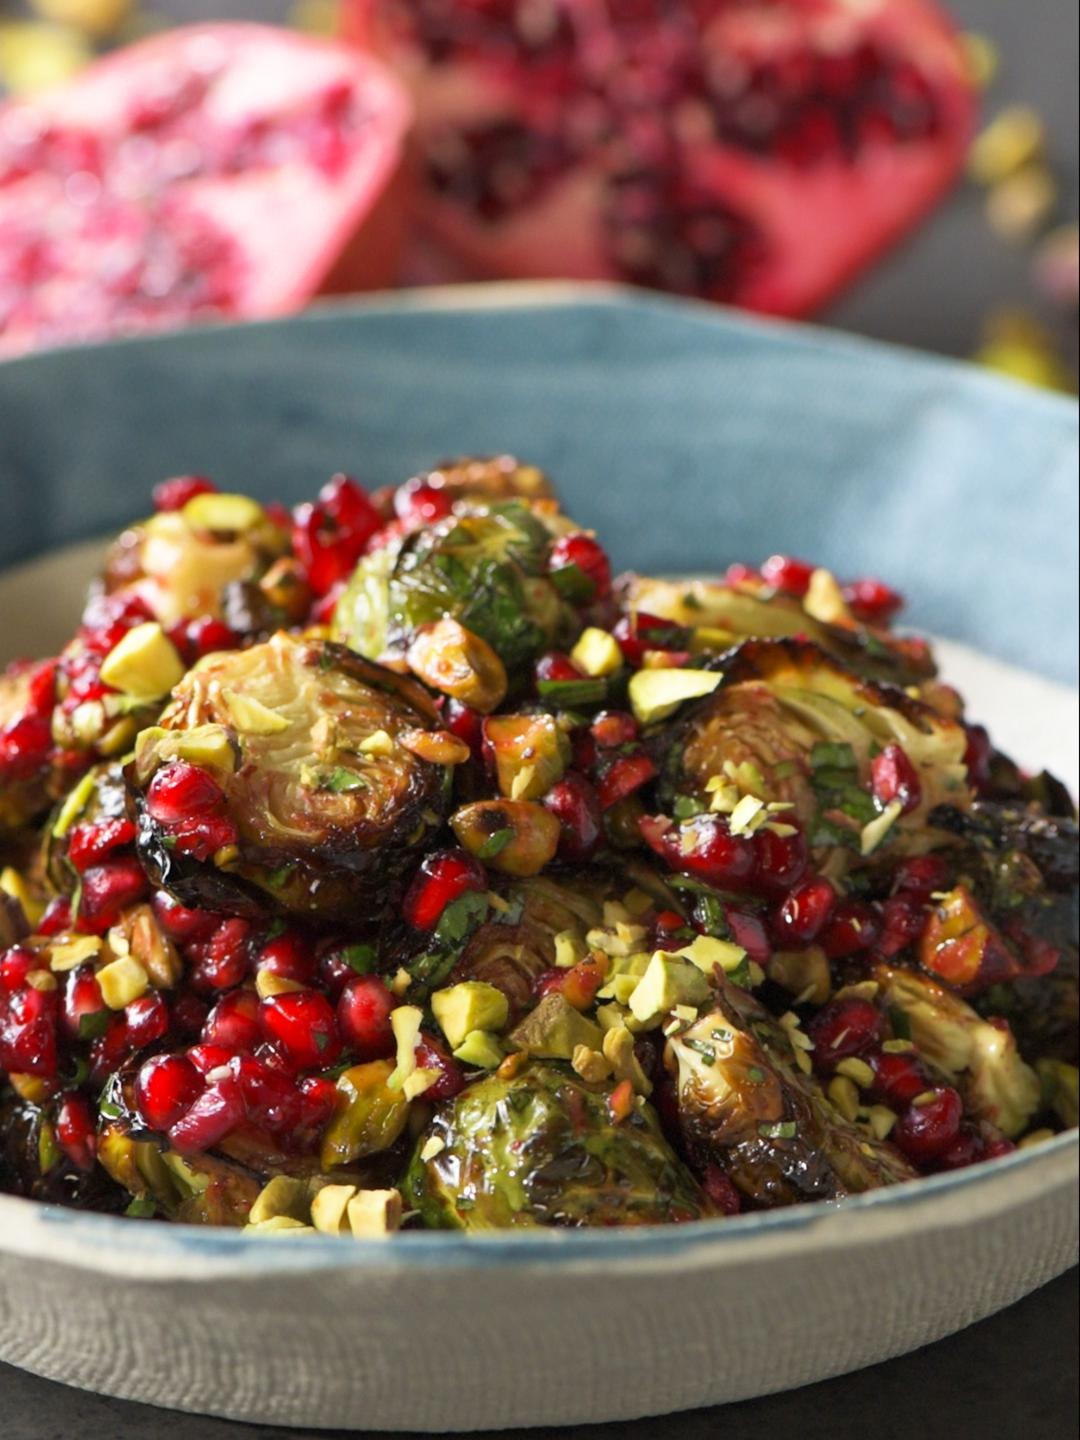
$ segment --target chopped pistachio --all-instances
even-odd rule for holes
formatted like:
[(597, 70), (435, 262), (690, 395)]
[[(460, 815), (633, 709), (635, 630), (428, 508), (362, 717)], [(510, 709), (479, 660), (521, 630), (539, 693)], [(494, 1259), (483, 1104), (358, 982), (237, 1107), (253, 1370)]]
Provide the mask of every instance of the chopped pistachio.
[(564, 930), (555, 936), (555, 966), (562, 969), (571, 968), (582, 960), (588, 953), (588, 948), (577, 933), (571, 930)]
[(243, 532), (257, 527), (266, 521), (266, 513), (259, 503), (245, 495), (225, 493), (206, 493), (195, 496), (181, 510), (182, 519), (193, 530), (232, 534)]
[(846, 1076), (836, 1075), (829, 1083), (827, 1090), (828, 1098), (847, 1121), (854, 1122), (857, 1116), (860, 1102), (859, 1092), (854, 1082)]
[(628, 1000), (629, 1008), (637, 1020), (645, 1027), (657, 1026), (676, 1004), (701, 1005), (709, 996), (708, 982), (698, 966), (665, 952), (657, 951), (653, 955), (641, 979), (635, 987)]
[(311, 1220), (315, 1228), (322, 1233), (331, 1234), (349, 1233), (350, 1228), (346, 1214), (348, 1202), (357, 1194), (357, 1186), (346, 1184), (329, 1184), (320, 1189), (311, 1202)]
[(396, 1067), (388, 1083), (400, 1086), (417, 1069), (416, 1052), (423, 1017), (423, 1013), (417, 1006), (397, 1006), (391, 1013), (390, 1021), (396, 1044)]
[(144, 968), (132, 956), (122, 956), (107, 964), (95, 974), (105, 1004), (114, 1011), (122, 1010), (130, 1003), (144, 994), (149, 987), (149, 979)]
[(839, 1062), (836, 1067), (836, 1072), (849, 1078), (862, 1089), (870, 1088), (874, 1084), (875, 1078), (874, 1071), (867, 1062), (856, 1057), (846, 1057)]
[(54, 944), (49, 948), (49, 966), (54, 972), (61, 973), (72, 970), (84, 963), (97, 957), (102, 951), (103, 943), (99, 936), (75, 936), (62, 942)]
[(396, 1189), (380, 1190), (361, 1190), (348, 1202), (347, 1215), (351, 1232), (356, 1238), (374, 1238), (391, 1234), (400, 1227), (403, 1214), (403, 1204), (400, 1192)]
[(453, 1052), (454, 1058), (468, 1066), (483, 1069), (496, 1069), (506, 1054), (498, 1037), (482, 1029), (474, 1029), (467, 1034), (461, 1043)]
[(624, 1026), (617, 1026), (606, 1031), (603, 1036), (602, 1054), (610, 1064), (616, 1081), (629, 1080), (636, 1094), (647, 1096), (652, 1092), (652, 1086), (638, 1060), (634, 1048), (634, 1039), (630, 1031)]
[(112, 649), (101, 664), (100, 677), (103, 683), (127, 694), (152, 699), (167, 695), (185, 674), (185, 667), (175, 647), (165, 634), (159, 622), (148, 621), (131, 629)]
[(878, 1140), (886, 1139), (896, 1122), (898, 1115), (888, 1107), (883, 1105), (872, 1105), (867, 1112), (867, 1118), (872, 1132)]
[(832, 572), (819, 567), (812, 572), (806, 594), (803, 600), (803, 607), (811, 617), (823, 623), (831, 624), (850, 622), (852, 617), (843, 596), (842, 589)]
[(587, 675), (594, 678), (604, 677), (615, 673), (622, 668), (623, 660), (622, 652), (615, 638), (607, 631), (594, 627), (586, 627), (571, 651), (571, 659)]
[(393, 754), (395, 746), (392, 738), (384, 729), (379, 729), (363, 740), (358, 747), (360, 753), (371, 756), (388, 757)]
[(721, 682), (721, 672), (684, 668), (658, 668), (638, 671), (629, 680), (628, 691), (632, 711), (640, 724), (649, 725), (669, 717), (686, 701), (711, 694)]
[(275, 1217), (287, 1216), (301, 1224), (306, 1224), (309, 1217), (309, 1190), (305, 1181), (290, 1176), (280, 1175), (272, 1178), (262, 1189), (253, 1204), (248, 1219), (250, 1224), (260, 1224)]
[(711, 936), (699, 935), (691, 942), (673, 953), (678, 957), (687, 959), (707, 976), (711, 975), (718, 965), (724, 972), (732, 972), (739, 968), (746, 956), (746, 952), (744, 948), (732, 942), (721, 940)]
[(496, 987), (482, 981), (466, 981), (434, 992), (431, 997), (432, 1010), (452, 1049), (462, 1044), (469, 1033), (476, 1030), (497, 1032), (505, 1026), (508, 1016), (508, 1003), (506, 995)]
[(579, 1076), (588, 1083), (601, 1083), (611, 1074), (612, 1068), (611, 1064), (604, 1054), (585, 1045), (577, 1045), (570, 1060), (572, 1067)]

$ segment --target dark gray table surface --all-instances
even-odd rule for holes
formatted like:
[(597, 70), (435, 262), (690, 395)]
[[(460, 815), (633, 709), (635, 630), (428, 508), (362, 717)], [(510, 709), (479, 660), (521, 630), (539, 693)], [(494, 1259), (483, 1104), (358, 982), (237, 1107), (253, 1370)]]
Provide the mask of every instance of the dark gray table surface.
[[(538, 1440), (635, 1440), (749, 1440), (768, 1435), (814, 1440), (1063, 1440), (1077, 1434), (1077, 1274), (1074, 1270), (1015, 1307), (933, 1347), (866, 1371), (779, 1396), (637, 1424), (528, 1432)], [(981, 195), (964, 188), (930, 223), (833, 306), (824, 321), (853, 331), (949, 354), (968, 354), (978, 342), (981, 320), (995, 305), (1030, 304), (1029, 257), (991, 234), (981, 214)], [(951, 0), (951, 8), (964, 24), (993, 36), (1003, 55), (1002, 75), (987, 103), (990, 110), (1012, 99), (1036, 105), (1048, 124), (1053, 161), (1065, 189), (1064, 210), (1075, 215), (1077, 162), (1077, 0)], [(278, 1436), (301, 1440), (330, 1432), (277, 1431), (182, 1415), (85, 1395), (0, 1365), (0, 1436), (5, 1440), (253, 1440)], [(284, 0), (161, 0), (150, 8), (182, 20), (217, 16), (280, 19), (289, 7)]]

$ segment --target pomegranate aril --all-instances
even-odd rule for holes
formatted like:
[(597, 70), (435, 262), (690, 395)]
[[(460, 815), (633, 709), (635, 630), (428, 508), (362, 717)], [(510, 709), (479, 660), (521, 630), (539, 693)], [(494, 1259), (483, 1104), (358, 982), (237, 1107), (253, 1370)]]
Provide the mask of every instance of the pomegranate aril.
[(106, 1006), (95, 974), (89, 966), (83, 966), (69, 973), (65, 984), (62, 1005), (62, 1017), (64, 1027), (69, 1036), (86, 1040), (97, 1038), (104, 1033), (112, 1014)]
[(42, 961), (34, 951), (16, 946), (4, 952), (0, 960), (0, 991), (12, 992), (23, 988), (30, 973), (40, 967)]
[(292, 1078), (251, 1056), (236, 1056), (230, 1062), (230, 1071), (240, 1085), (247, 1117), (255, 1125), (276, 1135), (287, 1136), (299, 1122), (301, 1114), (301, 1103), (298, 1090)]
[(0, 1069), (50, 1079), (57, 1074), (57, 1024), (58, 1000), (56, 991), (41, 991), (29, 986), (0, 1000)]
[(142, 1049), (165, 1036), (169, 1028), (169, 1010), (164, 998), (159, 992), (151, 992), (129, 1003), (125, 1008), (124, 1013), (127, 1025), (128, 1040), (133, 1050)]
[(719, 887), (741, 888), (753, 875), (755, 863), (753, 845), (744, 837), (732, 835), (726, 817), (704, 814), (682, 823), (661, 828), (648, 818), (640, 823), (641, 832), (647, 843), (664, 858), (672, 869), (688, 873)]
[(851, 582), (843, 587), (843, 597), (854, 617), (866, 624), (885, 626), (903, 607), (904, 601), (902, 596), (879, 580), (871, 578), (862, 578)]
[(188, 1059), (201, 1075), (205, 1076), (216, 1070), (227, 1066), (234, 1057), (231, 1050), (222, 1045), (214, 1044), (199, 1044), (189, 1048), (186, 1053)]
[(243, 1122), (246, 1113), (240, 1084), (231, 1075), (206, 1086), (181, 1118), (168, 1129), (168, 1137), (171, 1145), (182, 1154), (194, 1154), (206, 1151), (223, 1139)]
[(382, 980), (376, 975), (355, 976), (347, 982), (339, 998), (336, 1011), (338, 1027), (346, 1048), (363, 1061), (385, 1058), (393, 1053), (395, 1044), (393, 1032), (390, 1023), (390, 1015), (398, 1002)]
[(616, 710), (604, 710), (597, 715), (590, 726), (590, 732), (597, 746), (603, 749), (615, 749), (636, 741), (639, 733), (637, 722), (629, 712)]
[(300, 1068), (321, 1069), (333, 1064), (342, 1049), (336, 1025), (334, 1011), (326, 997), (314, 991), (304, 991), (273, 996), (262, 1002), (259, 1009), (259, 1022), (264, 1035)]
[(761, 567), (760, 573), (765, 582), (774, 588), (801, 598), (805, 596), (809, 588), (811, 576), (816, 567), (808, 562), (789, 556), (776, 554), (768, 558)]
[(185, 761), (177, 760), (159, 769), (151, 781), (146, 794), (146, 807), (150, 817), (160, 824), (171, 827), (211, 814), (223, 804), (225, 797), (221, 786), (209, 771)]
[(189, 665), (209, 654), (236, 648), (241, 638), (223, 621), (210, 616), (201, 616), (186, 622), (183, 628), (180, 648)]
[(151, 1130), (165, 1132), (184, 1116), (205, 1088), (202, 1075), (189, 1058), (176, 1054), (153, 1056), (140, 1067), (135, 1080), (135, 1099), (140, 1115)]
[(46, 718), (28, 714), (17, 718), (9, 723), (0, 734), (0, 775), (16, 780), (29, 777), (47, 762), (53, 743), (50, 723)]
[(549, 651), (539, 657), (534, 666), (534, 678), (536, 682), (553, 682), (560, 683), (580, 681), (585, 678), (584, 673), (564, 652)]
[(209, 1007), (206, 1001), (189, 989), (176, 996), (172, 1003), (172, 1023), (179, 1036), (186, 1038), (193, 1037), (200, 1033), (209, 1012)]
[(436, 1070), (438, 1077), (424, 1093), (425, 1100), (438, 1101), (452, 1098), (464, 1090), (465, 1082), (463, 1068), (431, 1036), (424, 1033), (416, 1046), (415, 1055), (418, 1069)]
[(174, 477), (161, 482), (153, 488), (153, 501), (155, 509), (159, 512), (181, 511), (189, 501), (199, 495), (217, 492), (217, 487), (206, 477), (191, 475)]
[(136, 859), (131, 857), (111, 859), (90, 868), (83, 874), (79, 896), (77, 927), (85, 933), (102, 934), (116, 922), (124, 909), (142, 899), (150, 888), (144, 872)]
[(165, 891), (157, 891), (152, 898), (152, 904), (156, 918), (171, 937), (183, 943), (205, 939), (210, 935), (219, 923), (219, 917), (211, 913), (188, 908), (184, 906)]
[(444, 726), (449, 732), (468, 745), (475, 758), (480, 754), (483, 734), (483, 715), (464, 703), (453, 698), (448, 698), (443, 708), (442, 714)]
[(339, 536), (348, 536), (351, 543), (358, 547), (357, 554), (361, 553), (364, 545), (383, 526), (382, 518), (364, 489), (354, 479), (338, 473), (319, 492), (318, 500), (326, 514), (336, 527)]
[(751, 960), (762, 966), (767, 962), (771, 953), (771, 948), (764, 924), (757, 916), (744, 911), (728, 908), (726, 912), (726, 917), (733, 941), (744, 949)]
[(569, 771), (549, 789), (543, 798), (543, 804), (560, 821), (559, 856), (566, 860), (578, 863), (591, 859), (599, 847), (603, 836), (602, 813), (595, 787), (579, 772)]
[(871, 761), (871, 779), (874, 796), (883, 807), (897, 801), (902, 805), (901, 814), (908, 814), (918, 808), (922, 797), (922, 784), (915, 766), (900, 746), (890, 743)]
[(56, 1115), (56, 1136), (69, 1161), (80, 1170), (89, 1171), (94, 1167), (97, 1151), (96, 1116), (86, 1096), (77, 1092), (67, 1093), (61, 1100)]
[(895, 892), (908, 894), (925, 900), (935, 893), (946, 891), (949, 887), (951, 868), (947, 858), (931, 854), (906, 858), (899, 862), (894, 872), (893, 887)]
[(756, 885), (769, 894), (785, 893), (801, 880), (809, 864), (809, 857), (805, 839), (801, 830), (792, 835), (779, 835), (766, 828), (760, 828), (753, 836)]
[(174, 850), (180, 854), (188, 855), (201, 862), (207, 862), (220, 851), (236, 844), (240, 835), (235, 824), (229, 817), (222, 815), (208, 815), (172, 827), (171, 836)]
[(594, 537), (582, 531), (559, 537), (552, 546), (548, 560), (548, 570), (552, 573), (574, 567), (588, 583), (588, 592), (580, 597), (584, 600), (595, 601), (605, 599), (611, 592), (611, 568), (607, 555)]
[(452, 493), (443, 486), (435, 484), (429, 477), (415, 477), (396, 488), (392, 502), (398, 519), (408, 529), (418, 528), (435, 522), (450, 515), (452, 507)]
[(56, 896), (49, 903), (37, 927), (38, 934), (49, 937), (62, 933), (70, 929), (72, 924), (71, 900), (66, 896)]
[(463, 850), (453, 849), (437, 852), (424, 858), (407, 892), (403, 904), (403, 915), (408, 924), (417, 930), (434, 930), (447, 906), (468, 892), (484, 892), (487, 888), (487, 878), (483, 866)]
[(887, 958), (894, 957), (915, 943), (921, 934), (926, 920), (926, 911), (921, 901), (908, 894), (899, 894), (884, 901), (881, 908), (882, 916), (881, 934), (875, 945), (877, 953)]
[(914, 1051), (890, 1052), (883, 1051), (866, 1057), (874, 1072), (875, 1078), (874, 1090), (877, 1097), (892, 1108), (900, 1110), (929, 1088), (931, 1081), (929, 1073)]
[(287, 932), (267, 942), (258, 953), (256, 960), (256, 972), (269, 974), (307, 986), (314, 983), (317, 973), (317, 966), (313, 949), (303, 937), (294, 932)]
[(812, 1057), (815, 1068), (827, 1074), (832, 1072), (840, 1061), (848, 1057), (859, 1056), (878, 1047), (884, 1033), (884, 1018), (881, 1011), (868, 1000), (855, 997), (849, 997), (830, 1001), (812, 1017), (806, 1028), (814, 1047)]
[(117, 1014), (110, 1020), (103, 1036), (93, 1042), (89, 1054), (90, 1080), (97, 1085), (103, 1085), (109, 1078), (129, 1057), (131, 1050), (126, 1019), (123, 1014)]
[(943, 1154), (955, 1141), (959, 1133), (963, 1112), (961, 1097), (954, 1088), (945, 1086), (926, 1092), (928, 1098), (919, 1103), (912, 1103), (899, 1118), (890, 1133), (890, 1140), (911, 1160), (917, 1164), (927, 1164)]
[(211, 1010), (202, 1029), (201, 1038), (204, 1045), (220, 1046), (230, 1053), (253, 1051), (262, 1039), (263, 1032), (259, 1021), (259, 999), (253, 991), (240, 990), (223, 996)]
[(877, 913), (870, 904), (854, 900), (845, 900), (838, 903), (820, 936), (820, 943), (829, 959), (844, 958), (872, 948), (881, 932), (881, 922)]
[(191, 973), (192, 980), (199, 989), (227, 990), (241, 983), (249, 972), (251, 961), (249, 940), (251, 928), (250, 921), (237, 917), (220, 923), (200, 948), (200, 952)]
[(135, 837), (135, 825), (124, 816), (95, 823), (86, 823), (73, 826), (68, 836), (67, 849), (67, 858), (74, 869), (80, 873), (101, 860), (112, 851), (131, 844)]
[(964, 724), (967, 742), (963, 760), (968, 772), (968, 780), (975, 789), (980, 792), (988, 786), (991, 778), (991, 763), (993, 755), (993, 746), (987, 731), (982, 725)]
[(337, 1100), (337, 1090), (332, 1081), (320, 1076), (307, 1076), (299, 1082), (300, 1113), (298, 1125), (301, 1130), (317, 1132), (323, 1128), (335, 1111)]
[(666, 648), (672, 638), (687, 633), (668, 620), (640, 610), (631, 615), (622, 615), (612, 628), (612, 633), (618, 644), (627, 663), (635, 668), (640, 668), (647, 651)]
[(635, 792), (654, 778), (657, 773), (657, 767), (649, 755), (642, 751), (636, 754), (620, 756), (607, 765), (595, 783), (601, 810), (606, 811)]
[(828, 880), (818, 877), (804, 882), (791, 891), (772, 916), (772, 930), (777, 943), (784, 945), (806, 945), (816, 940), (830, 920), (835, 907), (837, 898), (835, 889)]

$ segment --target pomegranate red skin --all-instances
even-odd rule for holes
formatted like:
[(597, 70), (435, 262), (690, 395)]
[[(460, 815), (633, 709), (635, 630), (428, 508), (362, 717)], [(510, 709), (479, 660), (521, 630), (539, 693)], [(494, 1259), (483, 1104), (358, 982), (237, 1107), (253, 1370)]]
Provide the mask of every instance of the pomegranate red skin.
[(973, 93), (960, 39), (934, 0), (744, 0), (702, 0), (698, 4), (616, 5), (610, 0), (557, 0), (543, 12), (552, 22), (540, 37), (518, 21), (519, 5), (468, 0), (345, 0), (344, 33), (383, 52), (413, 90), (427, 183), (421, 205), (427, 270), (439, 277), (558, 278), (632, 281), (791, 316), (814, 310), (909, 229), (947, 191), (962, 169), (973, 125)]
[[(260, 318), (291, 313), (317, 295), (387, 287), (396, 277), (408, 207), (408, 175), (402, 159), (412, 108), (403, 88), (379, 61), (340, 44), (262, 25), (210, 24), (173, 30), (116, 51), (55, 90), (0, 106), (0, 286), (15, 272), (14, 302), (0, 311), (0, 357), (49, 344), (173, 326), (211, 317)], [(143, 256), (167, 244), (172, 289), (144, 285)], [(193, 169), (177, 175), (167, 168), (175, 139)], [(89, 174), (92, 183), (74, 195), (66, 183), (71, 174)], [(28, 280), (21, 258), (26, 252), (45, 256)], [(145, 146), (164, 133), (162, 153), (145, 162)], [(46, 137), (35, 149), (18, 141), (26, 134)], [(143, 153), (144, 169), (133, 173), (127, 159)], [(55, 232), (60, 239), (53, 252), (40, 242)]]

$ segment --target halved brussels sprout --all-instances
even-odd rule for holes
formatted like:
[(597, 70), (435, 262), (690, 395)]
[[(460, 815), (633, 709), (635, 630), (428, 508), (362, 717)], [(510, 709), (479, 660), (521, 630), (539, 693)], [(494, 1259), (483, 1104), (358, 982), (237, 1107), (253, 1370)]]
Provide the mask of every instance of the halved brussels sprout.
[(536, 467), (523, 463), (510, 454), (488, 457), (462, 457), (446, 463), (405, 483), (406, 490), (413, 485), (447, 492), (456, 503), (470, 499), (496, 501), (518, 498), (529, 501), (555, 499), (555, 492), (548, 476)]
[(166, 629), (185, 619), (207, 615), (221, 618), (228, 587), (258, 581), (288, 548), (288, 534), (273, 523), (261, 505), (245, 496), (205, 494), (196, 496), (182, 510), (157, 514), (123, 532), (112, 544), (105, 561), (104, 588), (108, 594), (122, 589), (139, 596)]
[[(138, 817), (138, 852), (152, 878), (186, 904), (239, 914), (272, 907), (317, 920), (375, 920), (393, 903), (402, 871), (446, 811), (447, 769), (423, 760), (408, 747), (413, 734), (435, 726), (438, 714), (420, 685), (366, 662), (342, 647), (280, 633), (268, 642), (245, 651), (208, 655), (178, 685), (159, 726), (140, 734), (134, 759), (125, 772)], [(148, 791), (161, 768), (178, 759), (209, 771), (223, 796), (215, 814), (163, 819), (147, 805)]]
[(1022, 1060), (1013, 1034), (983, 1018), (951, 989), (916, 971), (882, 964), (874, 969), (887, 1005), (903, 1013), (918, 1051), (960, 1089), (968, 1111), (985, 1120), (1011, 1138), (1021, 1133), (1040, 1106), (1040, 1085), (1036, 1073)]
[(428, 1227), (473, 1230), (519, 1227), (636, 1225), (698, 1219), (712, 1213), (707, 1198), (664, 1138), (652, 1106), (640, 1100), (621, 1123), (612, 1123), (608, 1087), (583, 1083), (566, 1065), (533, 1061), (507, 1079), (497, 1073), (468, 1086), (457, 1098), (441, 1107), (420, 1139), (402, 1190)]
[[(775, 819), (796, 819), (814, 847), (842, 847), (864, 856), (887, 844), (891, 854), (911, 854), (949, 843), (947, 836), (930, 828), (929, 813), (942, 801), (963, 809), (972, 803), (963, 760), (966, 744), (963, 728), (897, 688), (863, 679), (808, 641), (747, 641), (721, 659), (724, 682), (712, 695), (692, 708), (672, 730), (666, 776), (669, 792), (688, 792), (718, 810), (729, 789), (732, 809), (739, 791), (792, 808)], [(917, 802), (890, 815), (871, 792), (871, 761), (888, 745), (899, 746), (913, 766), (919, 788)]]
[(916, 1173), (894, 1147), (876, 1138), (871, 1130), (845, 1120), (796, 1061), (796, 1047), (786, 1030), (749, 994), (717, 974), (717, 1005), (669, 1041), (678, 1066), (678, 1105), (681, 1125), (691, 1159), (700, 1165), (719, 1164), (742, 1195), (756, 1208), (770, 1208), (804, 1201), (831, 1199), (912, 1178)]
[(623, 585), (623, 599), (628, 608), (668, 620), (691, 631), (690, 642), (698, 651), (723, 651), (747, 638), (767, 639), (805, 636), (859, 674), (908, 686), (928, 679), (937, 672), (932, 656), (925, 643), (852, 622), (848, 625), (826, 623), (811, 616), (797, 597), (763, 587), (757, 590), (744, 585), (703, 579), (667, 580), (632, 574)]
[(373, 660), (386, 653), (404, 654), (419, 628), (449, 616), (491, 645), (512, 677), (545, 648), (569, 644), (577, 626), (574, 613), (544, 570), (553, 535), (545, 520), (524, 502), (511, 501), (477, 508), (414, 532), (397, 546), (384, 548), (361, 561), (336, 610), (333, 636)]

